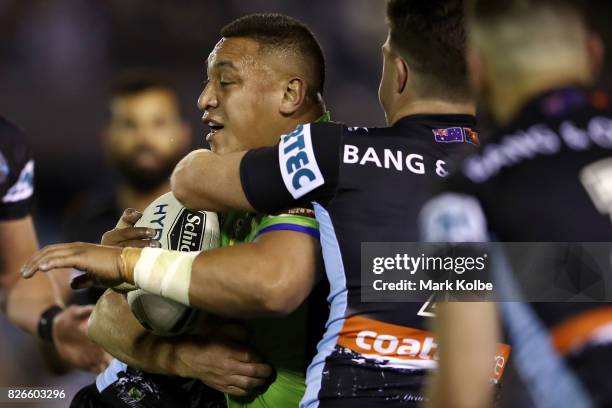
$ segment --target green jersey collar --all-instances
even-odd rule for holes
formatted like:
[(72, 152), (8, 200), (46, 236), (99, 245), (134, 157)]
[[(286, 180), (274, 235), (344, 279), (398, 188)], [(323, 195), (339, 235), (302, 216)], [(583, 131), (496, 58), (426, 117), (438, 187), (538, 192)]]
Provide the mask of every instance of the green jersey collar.
[(330, 111), (325, 111), (319, 118), (314, 121), (314, 123), (321, 123), (330, 122), (331, 120), (331, 116)]

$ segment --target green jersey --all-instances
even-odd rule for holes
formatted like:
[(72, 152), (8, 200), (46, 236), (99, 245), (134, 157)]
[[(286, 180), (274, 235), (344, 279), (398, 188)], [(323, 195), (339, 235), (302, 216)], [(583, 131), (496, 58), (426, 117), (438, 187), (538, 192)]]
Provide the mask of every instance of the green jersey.
[[(306, 305), (304, 304), (290, 315), (282, 318), (271, 318), (251, 319), (245, 322), (251, 336), (250, 344), (276, 371), (276, 377), (265, 392), (248, 401), (237, 400), (231, 397), (227, 398), (229, 408), (247, 407), (252, 408), (274, 408), (278, 407), (289, 408), (298, 407), (305, 390), (306, 351), (307, 325)], [(230, 212), (221, 218), (221, 246), (227, 246), (254, 241), (257, 237), (269, 231), (286, 230), (309, 234), (319, 239), (318, 224), (311, 209), (291, 209), (279, 215), (264, 215), (241, 212)]]

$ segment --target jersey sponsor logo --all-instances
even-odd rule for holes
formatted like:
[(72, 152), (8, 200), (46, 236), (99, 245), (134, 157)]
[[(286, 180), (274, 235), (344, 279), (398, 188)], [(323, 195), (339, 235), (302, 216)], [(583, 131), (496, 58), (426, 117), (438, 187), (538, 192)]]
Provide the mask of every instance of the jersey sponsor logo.
[(607, 149), (612, 149), (612, 119), (604, 117), (593, 117), (585, 128), (579, 128), (571, 121), (564, 121), (556, 132), (545, 124), (538, 124), (530, 127), (525, 131), (520, 131), (503, 137), (500, 142), (486, 145), (481, 154), (474, 155), (465, 160), (463, 168), (464, 174), (475, 183), (482, 183), (499, 173), (502, 168), (512, 166), (541, 155), (554, 155), (560, 152), (564, 145), (571, 150), (578, 151), (587, 150), (596, 147)]
[(300, 125), (292, 132), (281, 137), (281, 141), (279, 145), (279, 158), (281, 173), (286, 187), (294, 199), (298, 199), (311, 191), (324, 184), (324, 179), (318, 166), (312, 145), (311, 131), (310, 124)]
[[(383, 366), (392, 368), (413, 369), (432, 369), (437, 367), (437, 357), (438, 346), (431, 332), (413, 328), (391, 324), (359, 316), (351, 316), (345, 320), (344, 326), (339, 335), (338, 345), (344, 347), (360, 354), (364, 357), (378, 362)], [(508, 345), (499, 343), (497, 352), (492, 365), (492, 381), (498, 381), (501, 377), (511, 350)]]
[(17, 181), (10, 187), (2, 199), (2, 203), (11, 203), (21, 201), (30, 198), (34, 191), (33, 183), (34, 171), (34, 160), (29, 160), (21, 171)]
[(395, 354), (398, 356), (407, 356), (424, 359), (432, 359), (434, 350), (438, 347), (434, 341), (433, 337), (429, 336), (422, 338), (402, 338), (387, 334), (378, 333), (374, 331), (364, 330), (357, 334), (355, 342), (358, 347), (363, 351), (369, 352), (373, 351), (381, 355), (386, 355)]
[(612, 157), (590, 164), (581, 171), (580, 175), (580, 179), (585, 189), (589, 195), (595, 206), (600, 213), (605, 215), (609, 215), (612, 221)]
[(427, 369), (436, 367), (437, 345), (431, 333), (427, 331), (386, 323), (360, 316), (353, 316), (346, 319), (338, 341), (339, 345), (374, 360), (385, 360), (392, 364), (385, 364), (399, 368), (418, 368)]
[[(427, 173), (424, 156), (416, 153), (408, 154), (400, 150), (383, 149), (382, 155), (371, 146), (364, 150), (355, 145), (345, 144), (343, 151), (343, 164), (355, 164), (363, 166), (369, 165), (373, 165), (377, 167), (401, 172), (406, 171), (419, 175), (423, 175)], [(445, 161), (441, 160), (436, 160), (434, 171), (440, 177), (446, 177), (448, 174)]]

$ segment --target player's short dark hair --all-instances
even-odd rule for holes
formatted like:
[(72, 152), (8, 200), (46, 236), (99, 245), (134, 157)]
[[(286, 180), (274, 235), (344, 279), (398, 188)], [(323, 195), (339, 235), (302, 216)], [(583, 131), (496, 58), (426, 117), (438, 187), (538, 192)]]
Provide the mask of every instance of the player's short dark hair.
[(153, 90), (165, 90), (177, 96), (178, 93), (175, 87), (161, 75), (153, 72), (138, 70), (140, 71), (131, 71), (124, 73), (117, 78), (111, 86), (110, 93), (111, 98), (130, 96)]
[(323, 50), (311, 30), (303, 23), (289, 16), (273, 13), (257, 13), (244, 16), (233, 21), (222, 28), (220, 33), (224, 38), (239, 37), (254, 39), (260, 46), (260, 51), (289, 51), (303, 59), (307, 68), (313, 90), (317, 93), (323, 94), (325, 78), (325, 60)]
[(469, 19), (477, 22), (482, 21), (492, 22), (497, 19), (506, 17), (510, 15), (516, 15), (521, 13), (531, 13), (537, 8), (546, 8), (562, 12), (569, 12), (586, 20), (588, 17), (589, 2), (585, 0), (505, 0), (501, 1), (479, 0), (467, 0), (466, 8)]
[[(181, 117), (183, 113), (178, 91), (173, 84), (160, 74), (156, 72), (145, 70), (131, 70), (124, 73), (117, 77), (110, 87), (110, 100), (138, 95), (153, 90), (162, 90), (168, 92), (176, 98), (177, 107)], [(110, 109), (107, 116), (110, 118)]]
[(390, 31), (390, 43), (393, 51), (405, 58), (411, 69), (424, 76), (429, 78), (430, 87), (434, 96), (455, 96), (461, 98), (470, 96), (470, 92), (465, 51), (466, 47), (466, 37), (464, 23), (464, 4), (462, 0), (388, 0), (386, 12)]

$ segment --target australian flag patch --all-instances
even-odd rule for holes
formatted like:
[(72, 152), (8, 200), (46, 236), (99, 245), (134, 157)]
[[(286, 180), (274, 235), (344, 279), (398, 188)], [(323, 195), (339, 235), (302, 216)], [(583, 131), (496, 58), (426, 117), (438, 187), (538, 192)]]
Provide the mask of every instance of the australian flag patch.
[(434, 138), (436, 143), (461, 143), (465, 142), (470, 143), (476, 145), (480, 145), (479, 137), (477, 132), (470, 128), (456, 127), (450, 127), (452, 128), (440, 129), (433, 129)]

